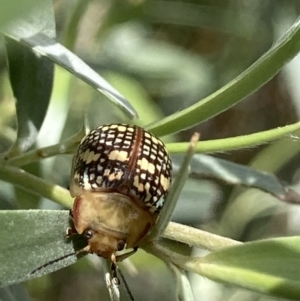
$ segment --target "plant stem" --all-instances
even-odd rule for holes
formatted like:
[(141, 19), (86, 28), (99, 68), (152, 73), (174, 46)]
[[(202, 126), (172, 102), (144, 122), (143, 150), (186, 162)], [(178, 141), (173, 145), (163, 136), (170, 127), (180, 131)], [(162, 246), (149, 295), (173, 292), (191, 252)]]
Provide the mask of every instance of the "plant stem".
[(47, 198), (52, 200), (57, 203), (65, 207), (70, 208), (72, 207), (73, 201), (68, 190), (58, 185), (51, 184), (44, 180), (26, 172), (24, 170), (14, 167), (6, 165), (0, 165), (0, 180), (2, 180), (18, 186), (31, 192), (36, 194)]
[[(273, 140), (279, 139), (291, 134), (300, 129), (300, 122), (298, 122), (293, 124), (264, 131), (252, 134), (233, 137), (221, 139), (202, 141), (196, 145), (195, 153), (209, 153), (221, 151), (225, 151), (257, 146), (258, 145), (266, 143)], [(171, 153), (178, 154), (184, 153), (188, 147), (189, 142), (183, 142), (181, 143), (167, 143), (166, 145), (168, 149)]]
[(33, 162), (36, 161), (54, 156), (60, 154), (66, 154), (70, 153), (73, 149), (75, 149), (78, 144), (78, 143), (73, 142), (74, 145), (69, 145), (67, 148), (64, 144), (60, 143), (46, 147), (41, 148), (32, 150), (14, 157), (10, 158), (6, 160), (7, 163), (16, 166), (22, 166)]
[(30, 151), (8, 159), (7, 158), (6, 163), (16, 166), (21, 166), (42, 159), (50, 157), (55, 155), (62, 154), (68, 154), (74, 152), (81, 140), (86, 134), (86, 124), (84, 120), (82, 126), (78, 132), (64, 141), (57, 144)]
[(234, 245), (241, 244), (241, 242), (214, 234), (212, 233), (206, 232), (202, 230), (187, 226), (172, 222), (171, 221), (162, 236), (169, 239), (179, 241), (192, 246), (213, 251), (226, 247)]

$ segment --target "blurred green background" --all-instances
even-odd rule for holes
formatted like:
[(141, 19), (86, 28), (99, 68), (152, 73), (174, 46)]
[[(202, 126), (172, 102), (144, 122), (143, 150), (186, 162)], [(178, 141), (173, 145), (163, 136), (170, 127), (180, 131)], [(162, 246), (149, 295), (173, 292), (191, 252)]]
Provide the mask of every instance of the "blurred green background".
[[(93, 1), (55, 0), (54, 5), (58, 41), (75, 53), (105, 78), (130, 101), (139, 113), (139, 125), (145, 125), (184, 108), (215, 91), (234, 78), (259, 58), (296, 19), (300, 11), (300, 2), (272, 0), (266, 1), (231, 1), (227, 0), (183, 1), (103, 0)], [(210, 179), (190, 179), (185, 187), (172, 220), (191, 225), (242, 241), (247, 241), (267, 237), (299, 234), (299, 208), (295, 205), (281, 204), (268, 194), (253, 189), (235, 188)], [(299, 119), (299, 82), (300, 62), (297, 56), (273, 79), (238, 105), (192, 129), (167, 137), (165, 141), (188, 141), (195, 130), (201, 132), (201, 140), (215, 139), (252, 133), (292, 123)], [(102, 96), (89, 86), (57, 66), (51, 103), (37, 141), (36, 148), (57, 143), (80, 130), (84, 109), (91, 128), (107, 122), (126, 121), (126, 117)], [(99, 259), (89, 255), (74, 265), (25, 284), (33, 301), (54, 301), (109, 300)], [(121, 265), (135, 300), (175, 300), (174, 277), (162, 262), (141, 250)], [(0, 47), (0, 152), (8, 151), (16, 136), (16, 115), (14, 101), (8, 79), (3, 40)], [(215, 283), (197, 275), (189, 275), (196, 301), (273, 300), (268, 297)], [(267, 160), (257, 161), (264, 147), (214, 155), (228, 160), (247, 165), (255, 164), (256, 168), (274, 171), (282, 181), (292, 184), (296, 190), (299, 179), (298, 156), (276, 170), (270, 170)], [(25, 209), (33, 208), (55, 209), (58, 205), (0, 181), (0, 209), (14, 208)], [(69, 184), (71, 156), (63, 155), (25, 166), (26, 170), (65, 187)], [(174, 248), (180, 248), (187, 254), (200, 255), (205, 253), (174, 243)], [(126, 300), (126, 292), (121, 290), (122, 300)], [(282, 147), (290, 147), (288, 143)]]

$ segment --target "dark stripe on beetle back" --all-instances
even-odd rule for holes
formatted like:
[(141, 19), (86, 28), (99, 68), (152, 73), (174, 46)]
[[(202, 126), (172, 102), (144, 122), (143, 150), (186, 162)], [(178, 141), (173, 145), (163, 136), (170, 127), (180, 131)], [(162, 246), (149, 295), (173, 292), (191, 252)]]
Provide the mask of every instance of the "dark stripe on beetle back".
[(126, 183), (124, 183), (127, 187), (127, 194), (132, 194), (131, 190), (132, 184), (132, 180), (134, 177), (136, 173), (136, 166), (139, 155), (142, 136), (143, 131), (140, 127), (134, 126), (133, 125), (135, 135), (133, 143), (133, 147), (131, 155), (129, 159), (128, 168), (126, 176)]

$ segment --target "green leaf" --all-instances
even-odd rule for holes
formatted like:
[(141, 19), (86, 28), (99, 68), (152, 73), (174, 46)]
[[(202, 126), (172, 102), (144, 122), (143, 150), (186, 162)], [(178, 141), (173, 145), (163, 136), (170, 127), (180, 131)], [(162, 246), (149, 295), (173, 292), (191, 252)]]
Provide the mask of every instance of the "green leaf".
[(25, 288), (20, 284), (17, 284), (6, 287), (0, 288), (0, 301), (30, 301), (32, 300), (28, 294)]
[(8, 23), (15, 19), (19, 18), (27, 14), (37, 6), (41, 1), (39, 0), (28, 0), (24, 1), (14, 0), (3, 0), (1, 1), (0, 20), (0, 27), (2, 28)]
[(284, 202), (278, 202), (278, 198), (275, 198), (272, 194), (264, 192), (255, 188), (248, 189), (244, 188), (237, 188), (225, 209), (218, 223), (212, 224), (213, 232), (223, 236), (229, 236), (236, 239), (247, 236), (247, 238), (251, 238), (256, 239), (265, 235), (268, 222), (268, 220), (280, 213), (284, 214), (288, 208)]
[(286, 237), (269, 239), (232, 246), (213, 252), (203, 257), (190, 257), (184, 256), (169, 250), (159, 245), (148, 245), (146, 250), (151, 253), (166, 261), (170, 261), (178, 267), (203, 276), (215, 281), (248, 289), (264, 294), (296, 300), (300, 300), (300, 271), (299, 267), (300, 261), (300, 237)]
[[(270, 173), (256, 170), (252, 168), (235, 163), (226, 160), (204, 155), (194, 155), (194, 156), (191, 162), (190, 170), (191, 174), (197, 177), (219, 180), (228, 184), (235, 185), (244, 185), (250, 187), (255, 187), (270, 193), (277, 197), (278, 199), (283, 200), (286, 192), (283, 186), (277, 177)], [(178, 169), (182, 160), (182, 156), (177, 155), (172, 157), (175, 174)]]
[(0, 264), (1, 268), (0, 273), (0, 286), (5, 286), (34, 278), (54, 271), (76, 262), (76, 256), (71, 256), (50, 265), (37, 271), (33, 274), (30, 274), (32, 271), (50, 261), (75, 251), (82, 247), (82, 241), (64, 240), (65, 231), (69, 224), (69, 218), (68, 211), (48, 210), (15, 210), (7, 211), (0, 211), (0, 227), (6, 231), (0, 231)]
[(19, 41), (36, 52), (64, 68), (100, 92), (105, 95), (127, 114), (128, 117), (132, 118), (137, 116), (135, 109), (131, 105), (125, 98), (104, 79), (86, 64), (77, 56), (62, 45), (41, 32), (39, 32), (33, 35), (27, 33), (31, 31), (31, 25), (27, 22), (20, 22), (18, 25), (6, 30), (6, 34), (10, 36), (13, 39)]
[(244, 98), (258, 89), (280, 71), (283, 66), (299, 53), (300, 47), (300, 19), (297, 19), (293, 25), (277, 43), (266, 53), (262, 56), (252, 65), (237, 77), (217, 91), (193, 105), (185, 109), (175, 113), (165, 118), (150, 126), (148, 130), (159, 136), (167, 135), (193, 126), (203, 121), (220, 113), (236, 104)]
[(184, 186), (182, 190), (174, 211), (172, 215), (172, 220), (184, 224), (189, 224), (194, 225), (199, 224), (200, 221), (204, 221), (211, 217), (211, 211), (214, 206), (214, 204), (218, 204), (220, 196), (218, 189), (218, 185), (209, 180), (202, 180), (196, 179), (189, 177), (186, 181)]
[(214, 280), (223, 282), (228, 284), (235, 285), (278, 297), (289, 298), (295, 300), (300, 300), (300, 237), (289, 237), (285, 238), (279, 238), (263, 240), (242, 245), (230, 247), (219, 251), (214, 252), (200, 259), (194, 259), (194, 266), (200, 274)]
[[(17, 140), (8, 153), (7, 158), (12, 157), (25, 151), (33, 145), (45, 117), (50, 99), (52, 88), (54, 67), (52, 62), (39, 55), (19, 42), (7, 37), (5, 37), (8, 61), (10, 80), (16, 102), (17, 119), (18, 123)], [(55, 38), (55, 25), (54, 14), (52, 6), (52, 1), (43, 1), (42, 5), (38, 9), (34, 11), (34, 15), (27, 16), (27, 20), (31, 25), (28, 29), (27, 35), (33, 35), (38, 32), (45, 33)]]

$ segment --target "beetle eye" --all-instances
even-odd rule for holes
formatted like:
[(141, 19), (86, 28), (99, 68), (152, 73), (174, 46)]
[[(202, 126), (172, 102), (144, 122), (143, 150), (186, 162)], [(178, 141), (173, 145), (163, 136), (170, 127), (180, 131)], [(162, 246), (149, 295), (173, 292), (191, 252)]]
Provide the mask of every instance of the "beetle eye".
[(87, 240), (91, 239), (92, 235), (93, 237), (94, 231), (90, 229), (85, 229), (83, 233), (82, 234)]
[(123, 250), (125, 246), (125, 243), (122, 239), (120, 242), (119, 240), (117, 247), (117, 251), (119, 251)]

